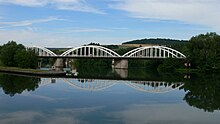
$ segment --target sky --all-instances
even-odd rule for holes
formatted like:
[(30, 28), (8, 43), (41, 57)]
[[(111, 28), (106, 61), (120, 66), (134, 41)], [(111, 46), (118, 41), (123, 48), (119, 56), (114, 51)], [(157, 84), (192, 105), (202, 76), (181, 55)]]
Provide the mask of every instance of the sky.
[(34, 45), (48, 47), (74, 47), (79, 46), (93, 42), (103, 44), (120, 44), (126, 41), (145, 38), (165, 38), (187, 40), (196, 35), (209, 32), (213, 32), (220, 33), (220, 0), (140, 0), (0, 0), (0, 45), (4, 44), (12, 40), (25, 45), (30, 46)]

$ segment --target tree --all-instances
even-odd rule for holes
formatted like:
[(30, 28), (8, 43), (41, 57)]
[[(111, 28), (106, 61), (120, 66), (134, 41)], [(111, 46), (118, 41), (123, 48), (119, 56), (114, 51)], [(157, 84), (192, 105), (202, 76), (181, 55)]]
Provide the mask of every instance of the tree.
[(38, 58), (36, 54), (32, 51), (30, 50), (27, 51), (22, 49), (23, 50), (17, 50), (16, 54), (14, 55), (14, 59), (17, 64), (18, 67), (25, 68), (37, 68)]
[(7, 66), (17, 66), (17, 64), (14, 60), (14, 56), (17, 50), (24, 49), (26, 48), (22, 45), (20, 44), (18, 44), (14, 41), (12, 41), (8, 42), (9, 43), (3, 45), (1, 48), (0, 58), (3, 64)]
[(162, 71), (163, 72), (168, 71), (172, 72), (173, 71), (177, 68), (181, 66), (182, 62), (178, 62), (180, 61), (175, 58), (168, 58), (166, 59), (165, 59), (161, 62), (163, 63), (159, 65), (158, 70), (158, 71)]
[(14, 41), (11, 41), (6, 44), (4, 44), (1, 48), (0, 59), (2, 63), (6, 66), (20, 67), (25, 68), (36, 68), (37, 66), (38, 58), (33, 51), (29, 50), (26, 50), (24, 46), (22, 44), (18, 44)]
[(188, 49), (189, 59), (194, 67), (199, 69), (203, 71), (211, 71), (215, 70), (220, 69), (220, 48), (219, 50), (220, 44), (220, 36), (215, 33), (209, 33), (205, 34), (201, 34), (197, 36), (191, 38), (188, 45)]

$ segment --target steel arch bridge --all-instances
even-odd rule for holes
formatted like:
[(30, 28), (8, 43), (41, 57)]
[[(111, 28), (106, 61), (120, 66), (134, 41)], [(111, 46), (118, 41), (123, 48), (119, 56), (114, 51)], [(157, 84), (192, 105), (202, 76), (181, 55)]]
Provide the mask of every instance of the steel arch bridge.
[(129, 59), (127, 58), (131, 58), (154, 59), (159, 59), (170, 58), (185, 59), (186, 57), (184, 54), (174, 49), (168, 47), (162, 46), (154, 46), (140, 47), (132, 50), (128, 52), (123, 55), (120, 55), (114, 51), (110, 49), (100, 46), (89, 45), (87, 46), (83, 46), (69, 49), (60, 55), (56, 55), (55, 53), (50, 50), (46, 48), (37, 46), (29, 47), (27, 48), (33, 49), (38, 56), (43, 57), (52, 57), (61, 58), (70, 57), (75, 58), (79, 57), (98, 58), (118, 58), (122, 59), (124, 58)]

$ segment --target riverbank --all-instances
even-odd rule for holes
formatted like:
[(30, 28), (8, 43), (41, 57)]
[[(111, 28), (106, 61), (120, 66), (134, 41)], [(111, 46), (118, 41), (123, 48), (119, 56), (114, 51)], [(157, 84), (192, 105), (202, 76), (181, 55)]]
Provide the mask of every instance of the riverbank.
[(32, 69), (25, 69), (14, 67), (0, 67), (0, 72), (11, 73), (22, 74), (29, 75), (44, 76), (61, 76), (65, 75), (65, 72), (61, 71), (50, 71), (46, 70)]

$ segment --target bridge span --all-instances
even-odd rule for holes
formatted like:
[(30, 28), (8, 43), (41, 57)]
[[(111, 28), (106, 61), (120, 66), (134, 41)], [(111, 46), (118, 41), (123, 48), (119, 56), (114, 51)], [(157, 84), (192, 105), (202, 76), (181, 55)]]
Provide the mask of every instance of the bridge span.
[(127, 59), (131, 58), (146, 59), (159, 59), (170, 58), (185, 59), (186, 57), (184, 54), (174, 49), (164, 46), (152, 46), (140, 47), (127, 52), (123, 55), (120, 55), (114, 51), (110, 49), (101, 46), (87, 45), (89, 46), (84, 46), (73, 48), (70, 49), (66, 51), (59, 55), (56, 54), (52, 51), (44, 47), (36, 46), (30, 47), (26, 47), (32, 49), (33, 49), (38, 56), (44, 58), (44, 57), (47, 58), (51, 57), (52, 58), (108, 58), (112, 59), (115, 58), (119, 58), (123, 59), (123, 58)]
[(69, 49), (61, 54), (59, 55), (56, 54), (52, 51), (44, 47), (37, 46), (27, 47), (27, 49), (31, 49), (34, 50), (37, 55), (41, 58), (45, 58), (70, 59), (79, 59), (83, 58), (90, 59), (112, 59), (113, 64), (114, 68), (128, 68), (128, 60), (131, 59), (160, 59), (171, 58), (182, 59), (186, 59), (186, 56), (182, 53), (174, 49), (164, 46), (152, 46), (140, 47), (127, 52), (123, 55), (120, 55), (114, 51), (110, 49), (106, 48), (102, 46), (86, 45), (88, 46), (82, 46), (74, 48)]

